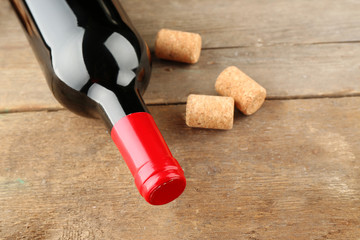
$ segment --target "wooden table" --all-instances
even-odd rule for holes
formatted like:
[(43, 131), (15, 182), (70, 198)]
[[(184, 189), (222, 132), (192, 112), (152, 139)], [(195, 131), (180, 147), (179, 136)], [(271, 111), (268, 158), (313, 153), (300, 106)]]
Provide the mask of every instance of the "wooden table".
[[(0, 195), (0, 239), (253, 239), (360, 239), (360, 2), (352, 0), (289, 1), (247, 0), (176, 0), (172, 1), (158, 0), (122, 0), (123, 4), (134, 24), (153, 50), (155, 34), (162, 27), (201, 33), (203, 40), (201, 61), (193, 66), (154, 59), (151, 83), (145, 95), (145, 99), (171, 150), (184, 169), (188, 183), (184, 194), (174, 202), (163, 206), (151, 206), (142, 199), (133, 183), (133, 179), (104, 126), (97, 120), (82, 118), (66, 110), (55, 101), (8, 1), (0, 0), (0, 7)], [(245, 117), (236, 111), (233, 130), (228, 131), (192, 129), (185, 125), (184, 118), (186, 97), (191, 93), (215, 95), (214, 84), (217, 76), (226, 66), (235, 65), (251, 76), (268, 90), (268, 99), (256, 115)]]

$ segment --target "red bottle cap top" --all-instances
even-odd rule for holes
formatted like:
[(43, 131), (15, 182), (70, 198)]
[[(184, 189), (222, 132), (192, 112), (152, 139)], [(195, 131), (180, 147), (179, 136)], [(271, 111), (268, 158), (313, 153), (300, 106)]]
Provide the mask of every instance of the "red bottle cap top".
[(186, 184), (184, 173), (177, 161), (172, 155), (153, 119), (151, 115), (144, 112), (134, 113), (120, 119), (113, 127), (111, 133), (112, 138), (118, 148), (131, 172), (135, 179), (135, 183), (140, 193), (148, 203), (155, 205), (161, 205), (170, 202), (178, 197), (184, 191)]

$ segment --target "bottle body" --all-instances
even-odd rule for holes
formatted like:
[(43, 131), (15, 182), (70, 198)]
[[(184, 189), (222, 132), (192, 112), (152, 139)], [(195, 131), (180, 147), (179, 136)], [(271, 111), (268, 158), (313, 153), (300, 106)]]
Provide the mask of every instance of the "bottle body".
[[(68, 109), (80, 115), (101, 118), (110, 130), (113, 139), (123, 156), (135, 178), (136, 184), (140, 192), (147, 201), (153, 204), (163, 204), (174, 199), (160, 196), (161, 188), (175, 183), (173, 191), (164, 194), (176, 198), (185, 189), (185, 180), (181, 167), (172, 156), (165, 142), (157, 128), (142, 99), (143, 94), (149, 82), (151, 71), (150, 53), (146, 44), (135, 30), (118, 0), (10, 0), (26, 32), (30, 43), (45, 74), (49, 87), (58, 101)], [(146, 136), (142, 134), (144, 128), (156, 129), (147, 131)], [(150, 179), (160, 179), (157, 183)]]
[[(114, 1), (108, 0), (97, 1), (51, 0), (46, 1), (38, 0), (27, 0), (19, 1), (13, 0), (12, 2), (16, 7), (18, 15), (25, 24), (25, 30), (39, 62), (42, 66), (49, 86), (57, 100), (68, 109), (84, 116), (101, 117), (97, 112), (104, 111), (113, 105), (117, 105), (118, 112), (109, 111), (103, 115), (110, 119), (105, 119), (109, 128), (123, 116), (136, 112), (147, 111), (146, 107), (141, 98), (148, 84), (151, 72), (149, 52), (145, 43), (133, 27), (121, 6)], [(109, 95), (106, 99), (99, 96)], [(107, 91), (111, 91), (113, 93), (102, 94)]]

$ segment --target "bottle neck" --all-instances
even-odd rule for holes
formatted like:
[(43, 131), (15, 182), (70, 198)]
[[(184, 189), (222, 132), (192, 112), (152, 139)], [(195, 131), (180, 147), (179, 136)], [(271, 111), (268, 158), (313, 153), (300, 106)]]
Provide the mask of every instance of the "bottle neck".
[(115, 89), (109, 89), (97, 83), (93, 83), (88, 90), (87, 94), (89, 98), (98, 103), (98, 111), (101, 117), (105, 122), (109, 130), (122, 118), (126, 116), (134, 113), (143, 112), (148, 112), (147, 108), (139, 92), (133, 88), (131, 89), (123, 89), (119, 88), (114, 90)]

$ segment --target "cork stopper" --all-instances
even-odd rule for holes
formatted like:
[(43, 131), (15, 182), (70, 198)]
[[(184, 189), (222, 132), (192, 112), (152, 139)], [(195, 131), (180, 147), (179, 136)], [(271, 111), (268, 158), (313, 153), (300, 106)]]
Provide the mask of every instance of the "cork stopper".
[(216, 81), (215, 88), (220, 95), (227, 96), (234, 98), (236, 107), (243, 113), (246, 115), (250, 115), (254, 113), (261, 107), (265, 100), (266, 96), (266, 90), (260, 85), (248, 76), (235, 66), (230, 66), (223, 71), (218, 77)]
[(161, 29), (158, 33), (156, 38), (155, 45), (155, 55), (160, 58), (168, 60), (181, 62), (194, 64), (194, 63), (198, 62), (200, 55), (202, 42), (200, 34), (179, 31), (166, 29)]
[(198, 95), (192, 94), (188, 96), (186, 107), (186, 124), (190, 127), (204, 128), (219, 129), (232, 129), (233, 125), (234, 113), (234, 99), (230, 97), (216, 96)]

